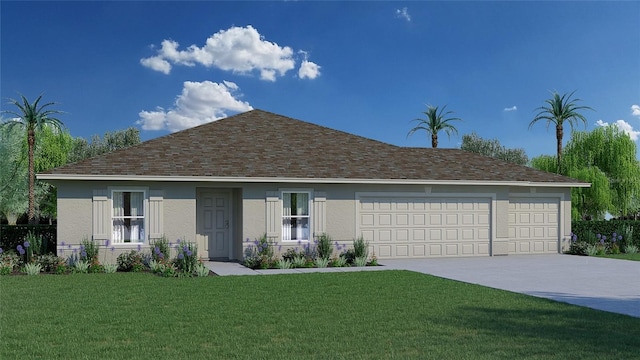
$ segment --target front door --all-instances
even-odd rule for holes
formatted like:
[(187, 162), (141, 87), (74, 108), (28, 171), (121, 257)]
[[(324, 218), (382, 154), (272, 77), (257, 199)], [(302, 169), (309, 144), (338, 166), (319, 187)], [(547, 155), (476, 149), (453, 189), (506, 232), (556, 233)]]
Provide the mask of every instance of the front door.
[(210, 191), (203, 191), (201, 194), (202, 231), (207, 245), (209, 258), (229, 258), (230, 252), (230, 195), (228, 192)]

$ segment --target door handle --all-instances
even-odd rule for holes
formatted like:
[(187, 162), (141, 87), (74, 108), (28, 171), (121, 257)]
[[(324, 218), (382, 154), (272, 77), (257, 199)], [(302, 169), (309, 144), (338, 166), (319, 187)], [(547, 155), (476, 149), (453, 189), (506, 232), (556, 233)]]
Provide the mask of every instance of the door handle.
[(228, 229), (229, 227), (229, 220), (225, 220), (225, 229)]

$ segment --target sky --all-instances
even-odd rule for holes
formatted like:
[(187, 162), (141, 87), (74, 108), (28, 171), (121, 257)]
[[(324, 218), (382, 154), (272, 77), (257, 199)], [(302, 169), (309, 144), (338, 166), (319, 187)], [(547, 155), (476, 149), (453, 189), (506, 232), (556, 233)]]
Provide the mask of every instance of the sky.
[[(100, 1), (0, 1), (0, 110), (14, 110), (6, 101), (23, 95), (32, 100), (42, 93), (44, 100), (58, 103), (51, 108), (66, 112), (59, 116), (73, 137), (85, 137), (135, 126), (140, 129), (143, 141), (252, 109), (261, 109), (400, 146), (430, 147), (430, 137), (424, 132), (406, 135), (429, 105), (444, 107), (463, 120), (455, 123), (459, 136), (440, 135), (439, 148), (460, 147), (462, 135), (473, 132), (511, 148), (524, 148), (529, 157), (555, 153), (555, 130), (540, 122), (529, 129), (529, 124), (552, 91), (571, 93), (595, 111), (583, 111), (589, 123), (576, 129), (591, 130), (599, 126), (620, 126), (637, 142), (640, 135), (640, 2), (634, 1), (423, 1), (347, 1), (272, 1), (250, 2), (197, 1), (193, 2), (149, 1), (130, 2)], [(570, 137), (566, 128), (565, 143)]]

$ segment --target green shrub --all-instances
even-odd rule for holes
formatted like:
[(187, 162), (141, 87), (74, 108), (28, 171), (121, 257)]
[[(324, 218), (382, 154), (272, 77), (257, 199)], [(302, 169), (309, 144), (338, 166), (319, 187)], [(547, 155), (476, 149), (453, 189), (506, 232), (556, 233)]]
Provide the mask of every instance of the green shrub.
[(85, 260), (91, 264), (99, 263), (98, 262), (99, 246), (93, 239), (89, 239), (85, 236), (82, 241), (80, 247), (80, 259)]
[(315, 261), (315, 266), (318, 268), (325, 268), (327, 267), (329, 263), (329, 259), (327, 258), (318, 257)]
[(140, 253), (132, 249), (129, 253), (124, 253), (120, 254), (117, 258), (118, 270), (125, 272), (132, 272), (130, 271), (138, 272), (143, 270), (144, 268), (142, 256)]
[(356, 257), (354, 261), (354, 265), (357, 267), (363, 267), (367, 265), (367, 257)]
[(343, 267), (346, 265), (347, 261), (346, 257), (342, 255), (340, 255), (333, 260), (332, 265), (334, 267)]
[(105, 264), (103, 267), (104, 272), (107, 273), (116, 273), (118, 268), (118, 264)]
[[(264, 268), (268, 268), (273, 261), (273, 247), (268, 241), (266, 234), (258, 239), (254, 240), (253, 244), (246, 246), (244, 253), (243, 264), (247, 267), (253, 269)], [(249, 239), (246, 240), (249, 242)]]
[(176, 247), (177, 254), (174, 262), (176, 269), (186, 276), (190, 276), (194, 273), (197, 263), (198, 265), (197, 251), (197, 247), (194, 243), (190, 243), (185, 241), (179, 241)]
[(29, 263), (25, 264), (23, 269), (26, 274), (31, 276), (40, 274), (42, 267), (39, 263)]
[(355, 258), (362, 258), (360, 257), (368, 258), (368, 241), (367, 243), (361, 235), (359, 238), (354, 241), (353, 246)]
[(170, 247), (169, 242), (164, 235), (162, 238), (154, 240), (150, 242), (151, 248), (152, 249), (151, 254), (152, 259), (158, 262), (163, 262), (163, 263), (168, 261), (170, 257)]
[(567, 252), (568, 254), (575, 255), (587, 256), (588, 255), (587, 250), (587, 248), (591, 245), (585, 241), (572, 241), (570, 245), (569, 249)]
[(210, 271), (204, 264), (200, 263), (199, 262), (196, 266), (195, 271), (195, 275), (199, 277), (205, 277), (209, 275)]
[(328, 234), (324, 233), (318, 237), (317, 244), (317, 250), (318, 258), (326, 260), (330, 259), (332, 255), (333, 251), (333, 247), (331, 242), (331, 238)]
[(42, 271), (48, 273), (52, 272), (56, 272), (57, 267), (65, 264), (65, 259), (52, 254), (42, 255), (36, 256), (34, 260), (42, 266)]
[(290, 269), (292, 266), (292, 262), (289, 260), (285, 259), (281, 259), (276, 262), (276, 267), (280, 269)]
[(626, 245), (624, 248), (624, 252), (627, 254), (634, 254), (638, 253), (638, 247), (635, 245)]
[(90, 265), (86, 260), (79, 260), (75, 262), (74, 267), (74, 272), (79, 273), (87, 273)]

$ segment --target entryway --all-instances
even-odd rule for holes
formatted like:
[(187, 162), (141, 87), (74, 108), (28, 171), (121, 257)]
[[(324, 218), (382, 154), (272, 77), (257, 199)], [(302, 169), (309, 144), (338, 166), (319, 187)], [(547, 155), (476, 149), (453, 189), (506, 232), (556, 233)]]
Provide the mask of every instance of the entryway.
[(217, 189), (199, 189), (197, 195), (197, 230), (201, 245), (205, 245), (204, 254), (208, 255), (209, 259), (228, 259), (232, 258), (231, 231), (232, 227), (231, 220), (231, 190)]

